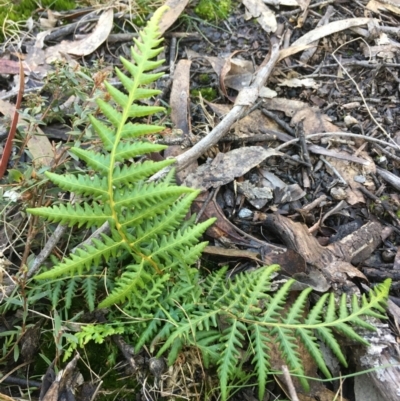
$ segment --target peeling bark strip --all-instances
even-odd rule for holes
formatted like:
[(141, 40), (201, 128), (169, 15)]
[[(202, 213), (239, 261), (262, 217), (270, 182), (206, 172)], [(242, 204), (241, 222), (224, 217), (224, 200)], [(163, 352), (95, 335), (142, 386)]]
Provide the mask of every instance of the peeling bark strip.
[(358, 264), (370, 256), (381, 243), (381, 238), (380, 234), (382, 230), (381, 224), (377, 222), (369, 222), (341, 240), (324, 247), (320, 245), (316, 238), (309, 234), (307, 226), (301, 223), (297, 223), (287, 218), (277, 214), (268, 216), (263, 225), (271, 231), (280, 237), (286, 247), (295, 251), (304, 258), (310, 269), (316, 269), (321, 271), (327, 279), (333, 282), (344, 282), (346, 276), (351, 277), (355, 276), (367, 280), (365, 276), (351, 264)]

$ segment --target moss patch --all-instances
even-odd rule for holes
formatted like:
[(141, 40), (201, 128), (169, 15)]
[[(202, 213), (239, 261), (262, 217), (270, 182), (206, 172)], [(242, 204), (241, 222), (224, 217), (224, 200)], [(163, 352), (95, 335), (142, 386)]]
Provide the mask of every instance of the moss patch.
[(218, 1), (214, 0), (201, 0), (195, 9), (195, 11), (199, 17), (205, 20), (209, 21), (222, 20), (227, 18), (231, 10), (232, 6), (231, 0), (222, 0)]
[(212, 88), (203, 88), (199, 89), (195, 89), (190, 91), (190, 94), (193, 96), (198, 96), (201, 94), (202, 97), (208, 101), (210, 101), (215, 100), (218, 95), (217, 90)]

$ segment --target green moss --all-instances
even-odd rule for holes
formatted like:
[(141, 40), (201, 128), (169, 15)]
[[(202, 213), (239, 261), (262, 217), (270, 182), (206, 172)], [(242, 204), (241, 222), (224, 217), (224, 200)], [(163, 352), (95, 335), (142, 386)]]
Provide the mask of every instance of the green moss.
[(198, 82), (202, 85), (206, 85), (210, 83), (211, 79), (209, 74), (203, 73), (204, 74), (200, 74), (198, 78)]
[(214, 100), (217, 96), (218, 94), (216, 89), (210, 88), (202, 88), (200, 89), (194, 89), (190, 91), (190, 94), (193, 96), (198, 96), (201, 94), (202, 97), (208, 101), (210, 101)]
[[(38, 7), (38, 2), (35, 0), (22, 0), (14, 2), (5, 2), (5, 4), (0, 7), (0, 25), (5, 28), (6, 33), (7, 31), (7, 24), (3, 23), (7, 20), (10, 20), (15, 22), (22, 21), (26, 21)], [(76, 2), (73, 0), (41, 0), (40, 5), (44, 8), (48, 8), (57, 11), (70, 10), (76, 8)], [(0, 32), (0, 39), (3, 40), (3, 32)]]
[(227, 18), (231, 10), (232, 5), (231, 0), (222, 0), (218, 1), (214, 0), (201, 0), (195, 9), (195, 11), (199, 17), (207, 21), (223, 20)]

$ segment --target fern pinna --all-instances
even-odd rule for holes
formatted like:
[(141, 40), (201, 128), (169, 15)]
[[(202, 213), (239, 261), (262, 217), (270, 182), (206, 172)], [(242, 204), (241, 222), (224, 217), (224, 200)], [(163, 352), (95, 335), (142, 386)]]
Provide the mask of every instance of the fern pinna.
[(116, 73), (127, 93), (122, 92), (106, 82), (106, 88), (114, 103), (109, 103), (100, 99), (96, 101), (105, 118), (101, 119), (90, 116), (90, 122), (102, 141), (102, 152), (72, 147), (70, 152), (85, 162), (94, 174), (62, 175), (46, 172), (47, 177), (63, 190), (72, 192), (83, 200), (79, 203), (27, 209), (29, 213), (44, 217), (50, 221), (73, 226), (92, 228), (108, 222), (111, 229), (111, 235), (103, 234), (101, 240), (92, 239), (92, 244), (79, 249), (53, 268), (36, 276), (36, 280), (51, 279), (66, 276), (80, 276), (104, 262), (128, 253), (132, 258), (122, 273), (111, 286), (109, 295), (99, 303), (100, 308), (127, 301), (131, 302), (139, 295), (141, 290), (152, 283), (155, 275), (164, 275), (185, 265), (190, 265), (197, 260), (206, 243), (198, 243), (199, 238), (212, 221), (196, 224), (184, 220), (192, 202), (199, 193), (195, 190), (175, 185), (173, 170), (161, 182), (153, 183), (145, 182), (150, 176), (174, 162), (173, 160), (132, 162), (133, 158), (154, 152), (162, 151), (165, 146), (137, 140), (143, 136), (160, 132), (165, 127), (135, 122), (138, 118), (147, 117), (163, 111), (162, 107), (139, 104), (142, 100), (158, 95), (160, 91), (143, 87), (159, 79), (163, 74), (149, 72), (160, 66), (165, 60), (153, 60), (163, 49), (160, 45), (158, 22), (165, 8), (160, 8), (135, 42), (136, 47), (131, 49), (132, 62), (122, 57), (122, 63), (128, 74), (116, 68)]

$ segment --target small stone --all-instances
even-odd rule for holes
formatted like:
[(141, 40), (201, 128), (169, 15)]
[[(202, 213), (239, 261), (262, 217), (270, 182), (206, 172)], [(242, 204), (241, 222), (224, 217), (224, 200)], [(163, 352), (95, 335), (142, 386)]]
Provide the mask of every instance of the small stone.
[(346, 115), (344, 119), (344, 121), (347, 127), (354, 126), (352, 125), (358, 124), (358, 120), (353, 117), (349, 115)]
[(157, 378), (161, 377), (162, 373), (166, 370), (167, 366), (165, 362), (164, 358), (159, 358), (152, 357), (149, 361), (149, 371)]
[(330, 196), (331, 195), (333, 199), (338, 200), (343, 200), (347, 198), (347, 196), (346, 192), (343, 188), (339, 187), (333, 187), (330, 192)]

